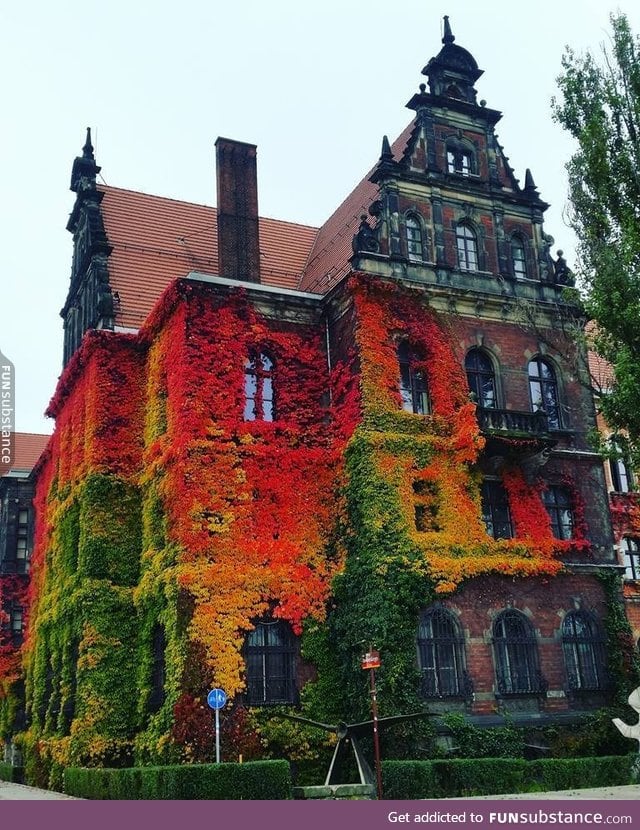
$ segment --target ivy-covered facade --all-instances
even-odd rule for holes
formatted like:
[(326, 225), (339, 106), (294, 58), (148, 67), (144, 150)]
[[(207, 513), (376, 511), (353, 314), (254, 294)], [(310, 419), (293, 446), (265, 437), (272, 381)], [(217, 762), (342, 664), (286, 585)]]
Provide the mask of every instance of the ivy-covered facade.
[[(487, 718), (499, 710), (532, 725), (606, 705), (627, 682), (634, 665), (620, 622), (620, 583), (601, 460), (587, 441), (596, 419), (577, 346), (564, 335), (564, 321), (580, 321), (565, 261), (552, 258), (542, 219), (546, 208), (528, 170), (521, 188), (494, 133), (500, 113), (477, 101), (478, 66), (470, 53), (458, 46), (446, 19), (442, 50), (423, 69), (428, 79), (407, 104), (415, 116), (396, 142), (383, 141), (379, 162), (321, 229), (258, 218), (253, 145), (218, 139), (218, 211), (100, 186), (89, 135), (72, 173), (74, 257), (70, 294), (64, 309), (66, 366), (49, 409), (57, 428), (38, 466), (28, 632), (22, 651), (26, 693), (26, 724), (18, 734), (2, 734), (22, 746), (29, 780), (55, 782), (64, 766), (150, 764), (211, 758), (212, 734), (206, 691), (221, 686), (231, 699), (223, 715), (226, 751), (259, 758), (277, 741), (294, 757), (305, 759), (323, 736), (268, 721), (272, 705), (286, 705), (322, 722), (364, 717), (370, 704), (360, 654), (371, 646), (380, 650), (379, 701), (382, 715), (433, 709)], [(606, 657), (614, 637), (618, 651), (614, 664)]]

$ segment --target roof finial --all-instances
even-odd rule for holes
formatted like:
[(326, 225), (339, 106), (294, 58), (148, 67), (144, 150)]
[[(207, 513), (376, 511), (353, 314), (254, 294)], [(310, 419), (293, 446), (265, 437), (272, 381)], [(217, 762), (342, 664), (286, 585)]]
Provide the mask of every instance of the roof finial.
[(383, 135), (382, 148), (380, 159), (382, 161), (392, 161), (393, 157), (391, 149), (387, 135)]
[(449, 21), (449, 16), (445, 14), (444, 18), (444, 35), (442, 39), (442, 44), (450, 44), (455, 41), (455, 37), (452, 33), (451, 27)]
[(83, 158), (94, 159), (93, 148), (91, 141), (91, 128), (87, 126), (86, 140), (85, 144), (83, 148)]
[(524, 190), (532, 193), (538, 190), (537, 189), (530, 169), (527, 167), (525, 175), (525, 185)]

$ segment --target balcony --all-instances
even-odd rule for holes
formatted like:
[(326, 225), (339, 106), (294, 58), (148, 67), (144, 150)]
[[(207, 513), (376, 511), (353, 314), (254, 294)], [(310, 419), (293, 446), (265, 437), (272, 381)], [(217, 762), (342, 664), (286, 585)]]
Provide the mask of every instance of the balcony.
[(544, 411), (530, 412), (522, 412), (510, 410), (477, 407), (476, 414), (481, 431), (506, 436), (513, 436), (534, 437), (547, 436), (549, 432), (548, 418)]

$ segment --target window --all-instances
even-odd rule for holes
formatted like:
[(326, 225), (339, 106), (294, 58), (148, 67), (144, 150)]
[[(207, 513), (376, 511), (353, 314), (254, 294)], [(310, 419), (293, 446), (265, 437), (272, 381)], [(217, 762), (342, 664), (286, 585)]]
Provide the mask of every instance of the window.
[(10, 611), (10, 622), (9, 620), (11, 635), (14, 639), (22, 640), (24, 617), (23, 610), (21, 606), (14, 605)]
[(468, 177), (473, 173), (473, 157), (471, 152), (451, 147), (447, 149), (447, 172), (454, 173)]
[(487, 533), (495, 539), (507, 539), (513, 537), (513, 530), (507, 496), (503, 486), (499, 481), (491, 480), (485, 480), (482, 486), (481, 495), (483, 519), (487, 529)]
[(18, 518), (16, 538), (16, 558), (21, 565), (25, 568), (28, 557), (28, 537), (29, 515), (29, 511), (25, 509), (18, 510)]
[(513, 271), (515, 277), (521, 279), (527, 277), (526, 257), (524, 241), (518, 236), (513, 236), (511, 239), (511, 252)]
[(627, 493), (633, 490), (633, 480), (632, 475), (620, 444), (611, 438), (610, 442), (611, 450), (618, 455), (614, 458), (610, 458), (609, 462), (613, 491), (621, 493)]
[(605, 686), (604, 640), (597, 622), (593, 616), (583, 611), (568, 612), (564, 619), (562, 627), (562, 640), (564, 657), (568, 680), (569, 689), (573, 691), (584, 690), (602, 690)]
[(472, 271), (478, 271), (478, 247), (476, 235), (472, 229), (466, 224), (459, 224), (456, 229), (456, 240), (458, 263), (461, 270)]
[(481, 349), (473, 348), (467, 354), (465, 361), (465, 367), (469, 388), (479, 406), (485, 408), (496, 408), (496, 390), (495, 375), (491, 359)]
[(571, 502), (571, 495), (569, 490), (565, 487), (554, 485), (550, 485), (543, 492), (543, 501), (550, 519), (552, 531), (555, 538), (563, 540), (570, 540), (573, 536), (574, 520)]
[(414, 367), (417, 360), (407, 341), (401, 340), (398, 345), (398, 358), (400, 373), (400, 390), (403, 410), (409, 412), (422, 415), (429, 414), (430, 410), (427, 382), (423, 371)]
[(500, 694), (533, 694), (545, 691), (547, 685), (540, 674), (536, 638), (532, 626), (523, 614), (514, 610), (508, 610), (501, 613), (493, 623), (493, 644), (498, 690)]
[(427, 698), (460, 696), (465, 693), (466, 679), (464, 668), (464, 642), (453, 614), (444, 608), (439, 607), (423, 612), (420, 619), (417, 642), (422, 695)]
[(164, 627), (157, 623), (153, 628), (151, 638), (152, 657), (151, 674), (151, 689), (148, 702), (148, 708), (151, 713), (159, 712), (165, 702), (166, 664), (165, 652), (166, 648), (166, 640)]
[(296, 702), (295, 666), (296, 658), (296, 640), (288, 624), (282, 621), (263, 621), (257, 623), (255, 629), (248, 634), (245, 645), (247, 699), (248, 705), (263, 705)]
[(533, 412), (542, 411), (546, 413), (549, 429), (560, 429), (561, 425), (558, 388), (555, 373), (549, 363), (538, 356), (530, 361), (528, 365), (529, 388), (532, 408)]
[(244, 421), (260, 420), (265, 421), (273, 421), (275, 417), (273, 380), (274, 364), (270, 357), (262, 352), (253, 354), (245, 361), (245, 396)]
[(625, 580), (640, 580), (640, 552), (637, 540), (632, 538), (623, 538), (621, 544), (621, 549), (623, 554), (625, 569)]
[(407, 245), (407, 254), (410, 261), (416, 261), (421, 262), (423, 259), (422, 234), (421, 224), (415, 216), (409, 215), (406, 219), (405, 225)]

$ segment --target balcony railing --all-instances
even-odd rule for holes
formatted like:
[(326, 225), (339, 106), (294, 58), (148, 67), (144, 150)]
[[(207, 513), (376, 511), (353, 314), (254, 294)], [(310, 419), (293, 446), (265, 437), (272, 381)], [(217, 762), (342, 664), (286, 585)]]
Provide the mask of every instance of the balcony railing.
[(477, 407), (476, 412), (479, 425), (482, 431), (499, 432), (506, 434), (544, 435), (549, 432), (548, 418), (544, 411), (530, 412), (522, 412), (509, 410)]

